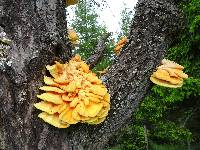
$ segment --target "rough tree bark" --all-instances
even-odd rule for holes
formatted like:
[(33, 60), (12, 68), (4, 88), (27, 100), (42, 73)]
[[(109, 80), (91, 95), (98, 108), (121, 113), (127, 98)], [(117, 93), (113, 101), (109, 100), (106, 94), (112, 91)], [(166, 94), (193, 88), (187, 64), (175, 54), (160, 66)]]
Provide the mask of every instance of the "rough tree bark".
[(120, 55), (117, 62), (110, 68), (108, 73), (103, 78), (111, 94), (111, 110), (108, 117), (104, 123), (96, 126), (89, 126), (85, 124), (79, 124), (71, 126), (66, 129), (57, 129), (45, 123), (37, 118), (39, 111), (33, 108), (33, 103), (38, 102), (36, 96), (39, 92), (38, 87), (43, 84), (42, 79), (45, 72), (45, 66), (55, 60), (66, 61), (71, 57), (71, 50), (66, 44), (65, 35), (66, 35), (65, 6), (65, 0), (0, 0), (0, 20), (1, 30), (4, 30), (12, 41), (11, 48), (4, 51), (5, 55), (0, 57), (0, 119), (0, 145), (1, 149), (12, 150), (52, 149), (65, 150), (72, 149), (76, 150), (87, 149), (103, 149), (110, 137), (126, 124), (132, 113), (137, 108), (139, 103), (145, 96), (151, 85), (149, 78), (152, 71), (164, 56), (166, 50), (172, 42), (179, 26), (180, 14), (173, 0), (139, 0), (136, 8), (136, 12), (131, 26), (129, 40), (127, 46)]

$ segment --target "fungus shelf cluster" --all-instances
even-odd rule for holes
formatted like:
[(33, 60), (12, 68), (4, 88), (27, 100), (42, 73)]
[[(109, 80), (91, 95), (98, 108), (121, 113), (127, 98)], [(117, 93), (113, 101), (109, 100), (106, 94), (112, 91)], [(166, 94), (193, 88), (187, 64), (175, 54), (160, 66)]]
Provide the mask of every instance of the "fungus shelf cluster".
[(181, 87), (183, 84), (183, 79), (189, 78), (188, 77), (188, 75), (184, 73), (183, 72), (184, 67), (172, 61), (165, 59), (163, 59), (161, 63), (162, 63), (162, 65), (156, 68), (158, 69), (151, 75), (150, 80), (154, 83), (161, 86), (169, 87), (174, 88)]
[(120, 53), (122, 48), (127, 42), (127, 38), (124, 36), (123, 35), (117, 43), (114, 49), (114, 53), (118, 56)]
[(36, 96), (42, 100), (41, 102), (34, 104), (35, 107), (43, 112), (37, 116), (42, 119), (46, 122), (58, 128), (67, 128), (69, 125), (79, 123), (77, 122), (92, 124), (98, 124), (104, 121), (110, 109), (110, 96), (105, 86), (103, 85), (101, 80), (93, 73), (89, 70), (89, 66), (83, 61), (81, 59), (79, 55), (78, 54), (67, 63), (61, 64), (58, 62), (51, 66), (50, 65), (46, 66), (47, 70), (48, 70), (52, 77), (44, 76), (44, 81), (47, 86), (40, 87), (41, 91), (42, 90), (46, 92), (42, 94)]
[(77, 46), (79, 43), (79, 38), (77, 34), (74, 29), (70, 28), (69, 30), (68, 28), (68, 38), (69, 40), (72, 44), (72, 46)]

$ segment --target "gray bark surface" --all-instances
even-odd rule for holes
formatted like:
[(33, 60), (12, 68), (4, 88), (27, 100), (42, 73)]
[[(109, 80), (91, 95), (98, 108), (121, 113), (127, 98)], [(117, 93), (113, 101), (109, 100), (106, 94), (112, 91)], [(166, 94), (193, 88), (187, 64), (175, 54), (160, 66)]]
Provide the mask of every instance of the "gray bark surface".
[(71, 51), (65, 38), (67, 29), (65, 17), (65, 0), (21, 0), (17, 1), (11, 0), (0, 0), (0, 31), (5, 32), (12, 41), (10, 48), (6, 48), (3, 52), (5, 55), (0, 56), (0, 130), (0, 145), (1, 149), (10, 150), (58, 150), (80, 150), (84, 149), (89, 150), (97, 150), (102, 149), (111, 137), (119, 130), (126, 125), (132, 114), (140, 102), (146, 95), (151, 85), (149, 78), (153, 70), (159, 63), (171, 43), (178, 30), (181, 16), (179, 12), (172, 0), (139, 0), (134, 18), (132, 22), (130, 30), (129, 41), (121, 53), (116, 63), (112, 65), (108, 72), (103, 79), (109, 90), (111, 95), (111, 110), (108, 117), (104, 123), (94, 126), (83, 124), (73, 125), (66, 129), (57, 129), (41, 121), (37, 116), (39, 111), (34, 108), (33, 104), (39, 101), (35, 96), (40, 92), (37, 88), (43, 84), (42, 80), (45, 73), (45, 66), (56, 60), (63, 61), (67, 61), (71, 56)]

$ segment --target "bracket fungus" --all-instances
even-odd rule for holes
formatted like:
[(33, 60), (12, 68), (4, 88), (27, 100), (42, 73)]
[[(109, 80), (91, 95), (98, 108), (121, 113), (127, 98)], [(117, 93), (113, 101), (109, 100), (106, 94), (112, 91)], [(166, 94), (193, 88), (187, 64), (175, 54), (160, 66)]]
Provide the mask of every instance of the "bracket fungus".
[(187, 79), (188, 77), (188, 75), (184, 73), (183, 72), (184, 67), (172, 61), (165, 59), (164, 58), (161, 62), (162, 65), (156, 68), (158, 69), (154, 72), (153, 73), (150, 78), (151, 81), (156, 84), (162, 86), (173, 88), (181, 87), (183, 84), (183, 79)]
[(36, 96), (43, 101), (34, 104), (35, 107), (43, 112), (37, 116), (42, 119), (46, 122), (58, 128), (66, 128), (72, 124), (77, 124), (78, 122), (92, 124), (98, 124), (104, 121), (110, 109), (110, 96), (105, 86), (99, 78), (93, 73), (89, 70), (89, 66), (83, 61), (82, 61), (80, 56), (78, 54), (68, 62), (64, 64), (60, 64), (59, 62), (55, 62), (55, 64), (51, 66), (50, 65), (46, 66), (47, 70), (48, 70), (52, 77), (44, 76), (44, 81), (46, 85), (39, 88), (46, 92), (42, 94)]
[(72, 44), (72, 46), (77, 46), (79, 43), (79, 38), (77, 34), (74, 29), (70, 28), (68, 30), (68, 38), (69, 40)]
[(127, 42), (127, 38), (124, 36), (122, 36), (115, 46), (114, 51), (117, 56), (120, 54), (122, 48)]

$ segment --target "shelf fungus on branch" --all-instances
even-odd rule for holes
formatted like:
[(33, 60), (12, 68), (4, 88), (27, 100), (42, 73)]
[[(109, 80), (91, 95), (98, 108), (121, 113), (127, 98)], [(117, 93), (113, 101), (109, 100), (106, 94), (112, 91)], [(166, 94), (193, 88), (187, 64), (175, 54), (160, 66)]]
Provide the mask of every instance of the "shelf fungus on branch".
[(122, 36), (115, 46), (114, 51), (114, 53), (118, 56), (120, 53), (122, 48), (127, 42), (127, 38), (124, 36)]
[(44, 76), (44, 81), (46, 85), (39, 88), (46, 92), (42, 94), (36, 96), (43, 101), (34, 104), (35, 107), (43, 112), (37, 116), (42, 119), (46, 122), (58, 128), (67, 128), (69, 125), (79, 123), (77, 122), (92, 124), (98, 124), (104, 121), (110, 109), (110, 96), (105, 86), (103, 85), (101, 80), (93, 73), (89, 70), (89, 66), (83, 61), (81, 59), (79, 55), (77, 55), (68, 62), (64, 64), (60, 64), (59, 62), (55, 62), (55, 64), (51, 66), (50, 65), (46, 66), (47, 70), (48, 70), (52, 77)]
[(165, 59), (163, 59), (161, 63), (162, 65), (156, 68), (158, 69), (151, 75), (150, 80), (154, 83), (158, 85), (167, 87), (174, 88), (181, 87), (183, 84), (183, 79), (187, 79), (188, 77), (188, 75), (184, 73), (183, 72), (184, 67), (172, 61)]
[(71, 45), (74, 46), (74, 47), (78, 45), (79, 43), (79, 38), (77, 34), (74, 29), (70, 28), (66, 30), (68, 30), (68, 37), (69, 41), (73, 44)]

